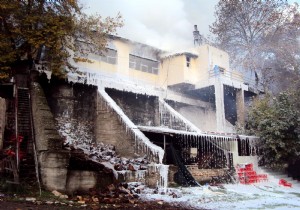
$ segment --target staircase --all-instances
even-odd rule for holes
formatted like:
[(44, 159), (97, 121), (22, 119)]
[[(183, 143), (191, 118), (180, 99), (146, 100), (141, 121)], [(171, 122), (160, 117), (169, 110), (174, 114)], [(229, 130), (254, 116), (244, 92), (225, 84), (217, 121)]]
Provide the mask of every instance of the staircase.
[(33, 137), (32, 133), (31, 114), (30, 97), (28, 88), (23, 88), (19, 87), (17, 90), (17, 118), (18, 134), (22, 140), (19, 146), (20, 152), (20, 156), (19, 173), (20, 181), (36, 181), (35, 164), (33, 149)]
[(23, 138), (22, 142), (20, 144), (20, 150), (29, 154), (33, 154), (32, 137), (31, 124), (30, 103), (29, 92), (28, 88), (18, 88), (18, 100), (17, 102), (18, 106), (17, 111), (18, 109), (17, 120), (18, 130), (19, 136), (22, 136)]

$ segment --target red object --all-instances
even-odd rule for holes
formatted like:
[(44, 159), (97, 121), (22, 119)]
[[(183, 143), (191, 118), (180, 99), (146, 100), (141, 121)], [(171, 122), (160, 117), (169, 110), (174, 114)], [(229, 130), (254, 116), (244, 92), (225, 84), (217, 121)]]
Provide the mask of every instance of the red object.
[(292, 184), (283, 179), (280, 179), (279, 181), (279, 185), (281, 185), (287, 187), (292, 187)]
[(256, 171), (253, 170), (253, 164), (247, 164), (243, 166), (238, 166), (237, 171), (239, 182), (242, 184), (250, 184), (268, 180), (267, 174), (257, 174)]
[(9, 149), (5, 151), (7, 152), (6, 153), (7, 155), (13, 157), (11, 156), (15, 156), (15, 152), (10, 149)]

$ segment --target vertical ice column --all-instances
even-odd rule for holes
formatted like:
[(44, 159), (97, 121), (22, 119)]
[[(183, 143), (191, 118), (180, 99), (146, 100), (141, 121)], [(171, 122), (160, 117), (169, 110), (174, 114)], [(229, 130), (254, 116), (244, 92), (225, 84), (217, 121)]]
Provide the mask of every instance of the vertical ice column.
[(240, 90), (237, 90), (236, 94), (237, 110), (237, 121), (239, 124), (239, 125), (243, 126), (245, 122), (245, 109), (244, 94), (244, 90), (242, 89), (238, 89)]
[(166, 193), (166, 191), (168, 184), (168, 175), (169, 165), (160, 164), (156, 164), (156, 168), (158, 169), (160, 175), (160, 179), (158, 183), (158, 187), (163, 189)]
[(223, 84), (220, 80), (216, 80), (215, 87), (215, 97), (216, 109), (216, 113), (217, 131), (220, 132), (226, 132), (225, 129), (225, 117), (224, 100), (224, 88)]

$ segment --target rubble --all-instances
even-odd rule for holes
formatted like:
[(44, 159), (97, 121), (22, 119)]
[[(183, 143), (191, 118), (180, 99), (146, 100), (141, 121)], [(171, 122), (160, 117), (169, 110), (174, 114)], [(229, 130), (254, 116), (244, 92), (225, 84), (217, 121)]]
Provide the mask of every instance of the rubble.
[(108, 145), (101, 143), (96, 143), (93, 137), (90, 124), (89, 122), (79, 121), (75, 119), (70, 119), (68, 116), (56, 117), (58, 131), (65, 140), (64, 143), (64, 148), (70, 150), (80, 156), (80, 154), (84, 154), (86, 157), (81, 156), (84, 159), (88, 159), (92, 160), (101, 164), (105, 167), (106, 172), (113, 172), (116, 178), (118, 178), (118, 173), (124, 173), (124, 171), (146, 171), (148, 167), (149, 162), (146, 158), (147, 156), (130, 159), (124, 157), (120, 157), (116, 154), (114, 145)]

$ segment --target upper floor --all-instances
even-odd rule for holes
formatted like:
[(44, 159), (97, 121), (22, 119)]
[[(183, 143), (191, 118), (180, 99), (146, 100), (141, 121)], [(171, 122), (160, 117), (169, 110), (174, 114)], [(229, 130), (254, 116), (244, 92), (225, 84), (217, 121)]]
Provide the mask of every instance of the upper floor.
[[(200, 87), (206, 84), (209, 86), (208, 81), (212, 81), (216, 79), (221, 79), (230, 84), (247, 85), (249, 84), (241, 73), (230, 69), (229, 60), (229, 55), (224, 51), (207, 44), (202, 44), (191, 49), (175, 52), (168, 52), (143, 44), (132, 41), (121, 37), (111, 36), (104, 52), (88, 52), (85, 56), (92, 62), (82, 62), (78, 61), (74, 63), (82, 72), (91, 72), (100, 74), (105, 78), (110, 78), (119, 79), (125, 81), (133, 81), (138, 84), (149, 85), (160, 88), (167, 89), (168, 87), (179, 88), (191, 88)], [(85, 49), (87, 44), (81, 41), (81, 44)], [(75, 55), (79, 57), (84, 55)]]

